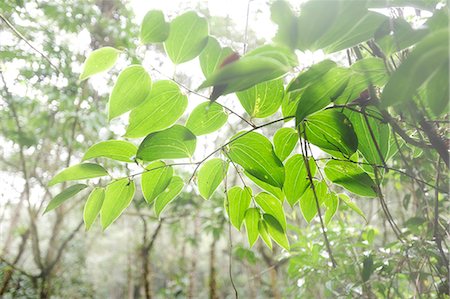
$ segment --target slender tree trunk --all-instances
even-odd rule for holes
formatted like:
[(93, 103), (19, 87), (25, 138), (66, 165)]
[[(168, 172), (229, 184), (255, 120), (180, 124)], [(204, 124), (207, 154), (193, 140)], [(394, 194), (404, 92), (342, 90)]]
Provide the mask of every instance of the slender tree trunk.
[(218, 299), (217, 287), (216, 274), (216, 270), (215, 266), (216, 262), (216, 247), (217, 239), (213, 237), (213, 240), (211, 244), (210, 253), (210, 265), (209, 286), (209, 298), (212, 299)]
[[(196, 290), (196, 281), (197, 259), (196, 249), (195, 247), (199, 247), (196, 244), (195, 246), (192, 251), (191, 260), (191, 266), (189, 274), (189, 283), (187, 295), (187, 298), (191, 299), (196, 298), (195, 294)], [(197, 212), (194, 219), (194, 237), (193, 235), (194, 240), (198, 240), (199, 238), (199, 223), (198, 212)]]

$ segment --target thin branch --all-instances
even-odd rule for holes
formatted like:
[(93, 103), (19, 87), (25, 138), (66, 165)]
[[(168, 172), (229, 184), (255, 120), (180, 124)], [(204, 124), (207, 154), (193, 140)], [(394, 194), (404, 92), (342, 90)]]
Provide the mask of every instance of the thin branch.
[[(305, 131), (303, 129), (303, 138), (301, 136), (300, 130), (297, 130), (299, 136), (302, 154), (309, 181), (310, 181), (310, 187), (313, 193), (316, 204), (317, 211), (319, 216), (322, 232), (327, 250), (329, 254), (330, 259), (332, 263), (333, 268), (336, 268), (337, 264), (335, 260), (327, 234), (322, 215), (320, 208), (319, 200), (317, 194), (314, 183), (312, 174), (309, 163), (308, 158), (307, 140)], [(303, 146), (301, 141), (303, 139)]]
[[(238, 292), (236, 287), (234, 281), (232, 273), (232, 254), (233, 246), (232, 242), (231, 225), (231, 220), (229, 220), (228, 223), (228, 227), (229, 247), (229, 252), (228, 250), (229, 258), (229, 262), (228, 269), (230, 281), (234, 291), (235, 297), (237, 299), (239, 298)], [(223, 181), (224, 185), (224, 190), (226, 202), (227, 210), (229, 210), (228, 185), (227, 187), (227, 184), (228, 174), (226, 173)]]
[(10, 23), (6, 17), (1, 14), (0, 13), (0, 18), (16, 35), (27, 44), (35, 51), (45, 59), (54, 69), (60, 73), (62, 73), (62, 72), (57, 66), (52, 63), (49, 57), (39, 50), (29, 41)]

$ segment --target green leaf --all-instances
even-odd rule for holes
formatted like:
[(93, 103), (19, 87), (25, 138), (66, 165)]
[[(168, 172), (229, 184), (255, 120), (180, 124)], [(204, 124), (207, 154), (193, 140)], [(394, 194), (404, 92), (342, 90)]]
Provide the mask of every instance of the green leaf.
[(249, 241), (249, 246), (252, 247), (258, 238), (259, 234), (258, 225), (259, 227), (259, 221), (261, 217), (259, 212), (257, 208), (250, 208), (246, 210), (244, 221), (247, 233), (248, 243)]
[(327, 59), (313, 65), (308, 69), (299, 74), (294, 80), (293, 79), (287, 88), (287, 92), (300, 91), (305, 89), (309, 86), (322, 80), (325, 74), (329, 72), (333, 68), (337, 67), (337, 64), (333, 61)]
[(198, 187), (200, 195), (205, 199), (209, 199), (225, 177), (228, 170), (228, 162), (225, 161), (219, 158), (215, 158), (207, 161), (202, 165), (198, 173)]
[(427, 83), (426, 88), (426, 96), (421, 98), (424, 104), (425, 105), (429, 105), (430, 110), (432, 111), (435, 116), (439, 116), (444, 113), (448, 111), (447, 107), (449, 102), (448, 100), (449, 90), (449, 66), (444, 64), (440, 67)]
[(170, 24), (166, 22), (163, 12), (158, 10), (151, 10), (145, 15), (140, 28), (140, 39), (143, 44), (147, 44), (154, 43), (164, 42), (167, 38), (169, 36)]
[(216, 103), (204, 102), (195, 107), (191, 113), (186, 123), (186, 127), (193, 133), (197, 136), (208, 134), (213, 132), (219, 129), (227, 122), (228, 116), (220, 105)]
[(360, 97), (360, 94), (366, 90), (367, 90), (370, 85), (381, 87), (385, 85), (388, 80), (388, 76), (385, 65), (383, 60), (379, 58), (370, 57), (368, 58), (362, 59), (355, 62), (350, 68), (350, 78), (347, 85), (345, 89), (342, 93), (335, 101), (335, 103), (340, 104), (347, 104)]
[(367, 220), (365, 215), (359, 207), (353, 202), (351, 200), (348, 195), (342, 193), (340, 194), (339, 195), (339, 199), (340, 199), (351, 209), (358, 214), (367, 222)]
[(246, 214), (246, 212), (250, 205), (251, 200), (252, 192), (251, 188), (247, 187), (243, 189), (237, 186), (235, 186), (228, 190), (227, 195), (229, 207), (228, 208), (230, 220), (231, 224), (236, 228), (240, 230)]
[[(318, 46), (323, 49), (325, 53), (331, 53), (343, 50), (349, 48), (366, 41), (374, 37), (375, 32), (379, 26), (385, 22), (388, 18), (381, 14), (367, 10), (361, 14), (357, 11), (351, 11), (352, 4), (349, 4), (342, 9), (347, 12), (345, 16), (336, 17), (336, 21), (328, 32), (322, 36), (318, 42)], [(351, 17), (358, 17), (355, 19)]]
[[(367, 123), (363, 114), (349, 110), (344, 111), (346, 115), (353, 125), (354, 131), (358, 140), (358, 149), (367, 161), (367, 162), (379, 165), (383, 163), (377, 149), (376, 145), (377, 143), (384, 161), (386, 159), (390, 148), (390, 129), (388, 125), (378, 119), (383, 119), (382, 115), (377, 110), (366, 107)], [(367, 122), (370, 125), (375, 141), (372, 138)]]
[(449, 59), (448, 55), (449, 51), (449, 32), (447, 28), (431, 33), (420, 42), (416, 46), (406, 59), (393, 74), (383, 90), (381, 97), (381, 103), (382, 107), (386, 107), (400, 104), (412, 99), (417, 92), (418, 88), (430, 78), (441, 67), (445, 67), (448, 71), (449, 65)]
[(171, 81), (165, 80), (155, 82), (148, 96), (143, 103), (132, 110), (129, 117), (129, 124), (125, 136), (131, 138), (135, 138), (142, 137), (150, 133), (165, 129), (174, 124), (183, 114), (188, 104), (187, 96), (182, 94), (177, 84)]
[(324, 200), (326, 196), (327, 192), (327, 186), (324, 180), (319, 182), (314, 181), (315, 191), (316, 196), (315, 197), (314, 192), (311, 187), (307, 189), (301, 197), (299, 203), (301, 211), (305, 220), (310, 223), (317, 213), (317, 208), (316, 195), (320, 206)]
[(84, 64), (82, 73), (80, 75), (79, 80), (83, 81), (91, 76), (108, 70), (113, 67), (117, 60), (121, 52), (121, 51), (111, 47), (104, 47), (93, 51), (86, 60)]
[(339, 204), (339, 200), (338, 196), (334, 193), (328, 193), (325, 198), (324, 203), (326, 205), (327, 209), (325, 213), (324, 218), (325, 225), (328, 225), (331, 220), (336, 213), (338, 209)]
[(174, 176), (170, 182), (168, 186), (165, 191), (158, 196), (155, 201), (154, 206), (155, 212), (157, 217), (160, 217), (161, 212), (162, 213), (169, 203), (173, 201), (181, 192), (184, 186), (184, 183), (180, 176)]
[(266, 81), (258, 84), (250, 88), (243, 91), (237, 92), (236, 94), (240, 102), (248, 114), (253, 118), (264, 118), (269, 116), (275, 113), (279, 108), (282, 102), (284, 95), (284, 88), (282, 79), (275, 79), (277, 80)]
[(136, 154), (138, 148), (133, 144), (127, 141), (115, 140), (110, 140), (106, 141), (103, 141), (95, 144), (88, 149), (84, 155), (82, 161), (100, 157), (104, 157), (112, 159), (117, 161), (128, 162), (134, 162), (133, 158)]
[(272, 250), (272, 244), (269, 233), (268, 232), (268, 227), (266, 221), (262, 219), (260, 219), (258, 225), (258, 232), (265, 244)]
[(192, 157), (196, 146), (196, 138), (190, 130), (180, 125), (175, 125), (167, 129), (157, 132), (149, 134), (140, 145), (137, 152), (137, 158), (144, 161), (152, 161), (160, 159), (175, 159)]
[(292, 128), (281, 128), (274, 134), (273, 141), (276, 154), (281, 161), (283, 161), (289, 156), (296, 145), (298, 140), (298, 135), (296, 130)]
[(149, 75), (141, 65), (131, 65), (122, 71), (119, 75), (110, 95), (108, 105), (108, 119), (111, 120), (127, 112), (143, 103), (151, 89), (151, 79)]
[(265, 192), (260, 192), (255, 198), (256, 203), (257, 203), (264, 212), (271, 215), (276, 218), (279, 223), (280, 223), (283, 230), (286, 230), (286, 225), (287, 225), (285, 216), (284, 211), (282, 206), (282, 202), (275, 197), (270, 194)]
[(48, 186), (53, 186), (53, 185), (67, 181), (71, 181), (99, 177), (108, 175), (108, 172), (101, 166), (97, 164), (91, 163), (81, 163), (83, 164), (78, 164), (67, 168), (55, 175), (52, 179), (48, 184)]
[(201, 17), (194, 11), (189, 11), (175, 18), (170, 24), (170, 30), (169, 35), (164, 44), (166, 52), (173, 63), (178, 64), (191, 60), (198, 56), (202, 52), (208, 41), (208, 24), (205, 18)]
[(297, 59), (293, 52), (286, 48), (270, 45), (265, 45), (250, 52), (238, 60), (223, 67), (217, 70), (200, 85), (199, 89), (211, 86), (223, 85), (224, 89), (222, 95), (247, 89), (259, 83), (279, 78), (286, 74), (289, 70), (297, 64)]
[(271, 17), (272, 21), (278, 25), (278, 30), (276, 35), (273, 40), (280, 43), (287, 45), (289, 48), (294, 49), (296, 48), (298, 41), (298, 22), (297, 18), (292, 11), (290, 5), (285, 1), (277, 1), (272, 4), (271, 9)]
[[(293, 207), (310, 185), (307, 171), (304, 162), (304, 158), (301, 154), (296, 154), (287, 160), (285, 164), (285, 171), (286, 175), (285, 182), (283, 187), (283, 191), (289, 204)], [(316, 170), (316, 166), (314, 160), (310, 159), (309, 164), (312, 178), (315, 174)]]
[(53, 198), (49, 203), (44, 212), (45, 213), (54, 209), (58, 207), (68, 199), (74, 196), (88, 186), (84, 184), (77, 184), (67, 188)]
[(314, 114), (307, 118), (304, 124), (304, 134), (306, 135), (306, 139), (311, 143), (319, 147), (323, 150), (333, 155), (338, 156), (350, 157), (358, 149), (358, 140), (353, 128), (353, 125), (345, 115), (335, 109), (327, 109)]
[(325, 165), (324, 171), (328, 179), (334, 183), (340, 185), (346, 189), (354, 193), (362, 196), (373, 197), (377, 196), (376, 190), (376, 186), (375, 182), (371, 179), (369, 175), (362, 170), (359, 166), (351, 162), (331, 160)]
[(282, 226), (277, 220), (276, 218), (269, 214), (265, 214), (264, 213), (263, 218), (267, 226), (268, 231), (273, 240), (279, 245), (288, 251), (290, 250), (290, 247), (288, 239), (286, 233), (286, 231)]
[(135, 191), (135, 183), (127, 178), (124, 178), (113, 182), (106, 187), (103, 204), (100, 211), (102, 227), (105, 229), (117, 219), (122, 213), (130, 204), (133, 198)]
[(251, 132), (249, 133), (240, 133), (231, 138), (233, 141), (229, 144), (228, 153), (231, 160), (240, 165), (249, 173), (260, 180), (276, 187), (282, 187), (284, 180), (284, 168), (282, 163), (275, 154), (271, 143), (266, 137), (258, 133)]
[(298, 42), (297, 47), (301, 50), (318, 50), (317, 42), (321, 36), (323, 36), (331, 27), (338, 16), (336, 13), (339, 9), (340, 1), (307, 1), (301, 5), (301, 13), (298, 19)]
[(86, 202), (84, 207), (83, 218), (85, 225), (86, 231), (89, 230), (92, 225), (100, 212), (104, 200), (105, 194), (105, 190), (102, 188), (97, 187), (91, 192)]
[(362, 277), (363, 282), (369, 281), (370, 277), (374, 271), (375, 270), (373, 262), (373, 257), (371, 256), (367, 256), (369, 257), (365, 257), (363, 261), (363, 267), (361, 275)]
[(146, 167), (147, 171), (142, 174), (141, 179), (142, 192), (145, 199), (148, 204), (152, 203), (158, 195), (159, 195), (166, 189), (170, 182), (172, 178), (173, 174), (173, 170), (171, 166), (167, 166), (164, 162), (160, 161), (152, 163)]
[(263, 181), (262, 181), (250, 174), (246, 171), (244, 169), (244, 174), (259, 187), (263, 190), (264, 190), (270, 193), (276, 197), (281, 201), (285, 200), (284, 199), (284, 195), (281, 189), (281, 188), (276, 187), (269, 184)]
[(201, 53), (199, 57), (200, 65), (205, 78), (207, 78), (219, 68), (224, 59), (233, 53), (232, 49), (228, 47), (222, 48), (219, 43), (214, 37), (210, 36), (208, 39), (207, 45)]
[(296, 114), (296, 126), (298, 126), (305, 118), (327, 106), (333, 101), (343, 92), (349, 81), (349, 70), (344, 68), (338, 68), (336, 67), (327, 72), (320, 80), (308, 86), (302, 94), (298, 103)]

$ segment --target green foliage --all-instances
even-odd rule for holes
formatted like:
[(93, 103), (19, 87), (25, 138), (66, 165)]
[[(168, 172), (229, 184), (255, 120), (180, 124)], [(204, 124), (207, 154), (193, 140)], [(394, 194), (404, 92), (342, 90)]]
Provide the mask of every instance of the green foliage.
[[(436, 190), (437, 209), (445, 207), (441, 189), (446, 178), (444, 162), (448, 164), (445, 127), (427, 115), (446, 117), (448, 101), (448, 14), (445, 10), (435, 11), (422, 28), (415, 29), (409, 19), (388, 17), (371, 9), (381, 5), (375, 1), (308, 1), (302, 4), (299, 16), (286, 2), (278, 1), (271, 6), (271, 18), (279, 26), (274, 42), (256, 47), (240, 56), (231, 47), (223, 47), (215, 37), (210, 36), (207, 19), (190, 10), (167, 23), (161, 11), (150, 11), (142, 21), (140, 37), (143, 44), (163, 42), (167, 56), (176, 65), (198, 58), (205, 80), (197, 89), (190, 87), (197, 82), (177, 82), (182, 75), (191, 78), (190, 74), (174, 74), (173, 79), (153, 82), (142, 65), (130, 65), (119, 74), (109, 100), (109, 120), (131, 111), (125, 138), (144, 138), (137, 147), (128, 141), (110, 140), (95, 144), (85, 153), (83, 160), (104, 157), (123, 162), (135, 162), (142, 170), (94, 189), (86, 202), (84, 218), (87, 230), (91, 226), (100, 210), (102, 226), (106, 229), (129, 205), (135, 193), (134, 177), (141, 175), (142, 194), (148, 204), (152, 204), (157, 218), (180, 194), (180, 200), (173, 204), (171, 212), (184, 209), (186, 202), (199, 207), (200, 203), (190, 197), (186, 200), (181, 193), (186, 181), (185, 174), (175, 167), (189, 165), (195, 169), (188, 182), (197, 176), (198, 192), (206, 201), (201, 204), (214, 206), (214, 216), (205, 226), (217, 241), (223, 233), (223, 213), (227, 213), (231, 224), (238, 230), (245, 224), (248, 242), (251, 248), (259, 237), (271, 250), (275, 241), (290, 260), (290, 274), (298, 280), (300, 269), (310, 275), (322, 275), (329, 266), (320, 250), (327, 250), (333, 265), (334, 259), (347, 261), (349, 253), (364, 249), (369, 250), (344, 268), (355, 280), (352, 285), (343, 286), (333, 277), (324, 296), (333, 297), (343, 295), (343, 289), (361, 288), (363, 296), (374, 297), (393, 296), (371, 280), (388, 268), (372, 249), (374, 231), (362, 234), (353, 249), (335, 232), (342, 231), (353, 237), (346, 229), (351, 225), (347, 211), (364, 217), (375, 201), (364, 199), (358, 201), (339, 191), (342, 187), (357, 197), (382, 197), (382, 190), (397, 191), (407, 185), (414, 194), (415, 213), (427, 213), (429, 228), (425, 241), (429, 242), (438, 230), (440, 218), (431, 223), (428, 201), (425, 206), (419, 201)], [(109, 47), (94, 51), (86, 61), (80, 80), (111, 68), (120, 52)], [(103, 166), (85, 163), (68, 168), (55, 176), (48, 185), (109, 175)], [(295, 50), (321, 50), (326, 53), (337, 53), (300, 71)], [(220, 130), (217, 140), (229, 140), (200, 157), (194, 156), (198, 137)], [(399, 219), (394, 219), (383, 205), (385, 216), (402, 240), (391, 247), (411, 245)], [(53, 209), (75, 193), (75, 185), (65, 190), (50, 203), (46, 210)], [(32, 134), (16, 132), (16, 141), (22, 145), (31, 146), (37, 143)], [(231, 106), (231, 97), (215, 99), (234, 93), (247, 114), (241, 115)], [(423, 215), (406, 223), (407, 229), (419, 233)], [(192, 93), (211, 101), (187, 106)], [(319, 224), (324, 241), (310, 240), (306, 232), (317, 233)], [(295, 126), (274, 130), (269, 127), (294, 119)], [(207, 87), (214, 88), (213, 97), (200, 93)], [(228, 113), (241, 119), (240, 124), (229, 122)], [(411, 5), (410, 1), (393, 1), (392, 6)], [(341, 246), (346, 250), (334, 255), (333, 246)], [(226, 194), (215, 192), (223, 181)], [(132, 54), (133, 63), (140, 63), (141, 56)], [(405, 211), (411, 199), (404, 199)], [(432, 10), (431, 4), (418, 4)], [(440, 257), (442, 248), (432, 254)], [(373, 169), (383, 169), (379, 176)], [(278, 118), (280, 108), (284, 118)], [(185, 159), (175, 164), (174, 159)]]
[(199, 170), (198, 175), (198, 187), (200, 195), (206, 199), (209, 199), (222, 181), (225, 177), (227, 173), (228, 169), (228, 162), (225, 161), (219, 158), (215, 158), (205, 162)]
[(86, 202), (84, 207), (83, 218), (85, 225), (86, 230), (89, 230), (92, 225), (96, 219), (102, 207), (105, 196), (105, 189), (103, 188), (98, 188), (98, 187), (93, 189)]
[(187, 158), (192, 156), (196, 147), (196, 137), (186, 128), (180, 125), (175, 125), (170, 128), (147, 135), (140, 145), (137, 152), (137, 159), (145, 161), (152, 161), (160, 159), (172, 159)]
[(223, 95), (234, 92), (244, 90), (250, 88), (259, 83), (275, 79), (283, 76), (296, 64), (297, 60), (294, 54), (288, 49), (278, 46), (266, 45), (247, 53), (244, 57), (217, 70), (205, 81), (201, 85), (199, 89), (211, 86), (224, 86)]
[[(305, 157), (299, 154), (296, 154), (287, 160), (285, 164), (285, 172), (286, 176), (283, 188), (283, 191), (289, 204), (293, 207), (310, 185), (310, 182), (308, 177), (308, 173), (304, 163)], [(316, 170), (316, 166), (313, 160), (309, 160), (309, 167), (311, 176), (314, 177)]]
[(233, 53), (232, 49), (228, 47), (222, 48), (219, 43), (214, 37), (210, 36), (208, 39), (207, 45), (201, 53), (199, 57), (200, 64), (203, 74), (207, 78), (217, 70), (220, 66), (224, 60), (226, 58)]
[(108, 175), (108, 172), (101, 166), (97, 164), (91, 163), (81, 163), (83, 164), (78, 164), (67, 168), (60, 172), (51, 179), (47, 186), (52, 186), (63, 182), (70, 181), (86, 179), (100, 177)]
[(276, 154), (281, 161), (284, 161), (291, 153), (294, 149), (298, 141), (298, 136), (297, 131), (291, 128), (280, 128), (275, 134), (273, 138), (274, 149)]
[(130, 162), (134, 162), (133, 159), (135, 156), (137, 151), (137, 147), (133, 144), (129, 142), (125, 141), (117, 140), (109, 140), (107, 141), (99, 142), (90, 147), (83, 156), (82, 161), (83, 161), (100, 157), (104, 157), (112, 159), (117, 161)]
[(337, 184), (342, 186), (348, 190), (354, 193), (362, 196), (375, 197), (377, 196), (376, 190), (376, 186), (375, 182), (371, 179), (369, 175), (362, 170), (359, 166), (350, 162), (342, 161), (338, 161), (330, 160), (326, 165), (324, 169), (326, 175), (329, 180)]
[(81, 81), (86, 79), (93, 75), (106, 71), (113, 67), (121, 52), (121, 51), (111, 47), (103, 47), (92, 52), (86, 60), (84, 65), (83, 70), (79, 78)]
[(168, 186), (172, 179), (173, 175), (173, 168), (167, 165), (161, 161), (157, 161), (148, 165), (145, 169), (146, 171), (142, 174), (141, 179), (141, 185), (142, 191), (144, 198), (149, 204), (153, 202)]
[(259, 234), (259, 223), (261, 216), (257, 208), (250, 208), (246, 210), (244, 221), (247, 233), (248, 242), (250, 247), (252, 247), (258, 238)]
[(186, 127), (193, 133), (197, 136), (209, 134), (218, 130), (227, 122), (228, 116), (222, 107), (216, 103), (204, 102), (195, 107), (191, 113), (186, 123)]
[(139, 65), (132, 65), (123, 70), (119, 75), (115, 84), (111, 92), (108, 104), (108, 118), (111, 120), (142, 104), (148, 95), (151, 89), (151, 79), (149, 75), (143, 67)]
[(353, 129), (353, 125), (344, 114), (334, 109), (327, 109), (319, 112), (307, 118), (304, 125), (303, 135), (309, 142), (319, 147), (323, 150), (333, 155), (349, 157), (357, 150), (358, 144), (358, 139)]
[(247, 209), (249, 208), (251, 202), (252, 192), (251, 188), (247, 187), (241, 188), (236, 186), (228, 190), (227, 194), (228, 206), (228, 212), (231, 224), (239, 230), (240, 230), (243, 222), (245, 218)]
[(232, 141), (229, 145), (228, 154), (232, 161), (242, 166), (245, 170), (247, 172), (258, 179), (275, 187), (282, 187), (284, 180), (284, 168), (282, 163), (275, 154), (271, 142), (261, 134), (253, 132), (243, 132), (231, 138)]
[(280, 78), (275, 80), (267, 81), (256, 85), (248, 89), (236, 93), (237, 97), (238, 97), (240, 102), (248, 114), (253, 118), (264, 118), (269, 116), (275, 113), (279, 108), (282, 102), (284, 95), (284, 89), (283, 82)]
[(155, 199), (154, 206), (155, 214), (160, 218), (160, 214), (164, 211), (168, 204), (174, 200), (180, 193), (184, 187), (184, 183), (181, 177), (177, 176), (173, 176), (171, 180), (165, 191), (164, 191)]
[(132, 110), (129, 117), (129, 124), (125, 136), (131, 138), (136, 138), (145, 136), (151, 133), (165, 129), (172, 125), (179, 119), (186, 109), (188, 103), (187, 96), (182, 94), (177, 84), (170, 81), (163, 80), (157, 82), (153, 85), (151, 90), (144, 102)]
[(58, 207), (67, 200), (75, 195), (84, 189), (89, 186), (83, 184), (77, 184), (71, 186), (64, 190), (53, 198), (49, 203), (46, 208), (44, 212), (45, 213), (54, 209)]
[(101, 209), (100, 213), (101, 217), (101, 223), (104, 230), (117, 219), (130, 204), (134, 196), (135, 192), (135, 183), (127, 178), (123, 178), (113, 182), (109, 184), (106, 188), (104, 196), (104, 200)]
[(140, 33), (140, 39), (143, 44), (157, 43), (164, 42), (167, 38), (169, 36), (170, 24), (166, 22), (163, 12), (158, 10), (152, 10), (145, 15), (143, 20), (141, 24)]
[(193, 59), (201, 53), (208, 41), (208, 24), (206, 20), (195, 12), (189, 11), (175, 18), (170, 24), (170, 29), (168, 37), (164, 44), (167, 54), (174, 64), (179, 64)]

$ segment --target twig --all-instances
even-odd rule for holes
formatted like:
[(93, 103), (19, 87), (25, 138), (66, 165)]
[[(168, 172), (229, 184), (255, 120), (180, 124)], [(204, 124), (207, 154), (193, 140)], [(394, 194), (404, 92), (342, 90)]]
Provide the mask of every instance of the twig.
[[(320, 221), (322, 232), (327, 250), (329, 254), (330, 259), (332, 263), (333, 268), (336, 268), (337, 264), (334, 257), (328, 238), (321, 211), (319, 201), (315, 187), (308, 159), (307, 139), (306, 134), (304, 129), (303, 131), (303, 146), (301, 141), (300, 142), (303, 160), (304, 160), (305, 168), (307, 171), (308, 178), (310, 182), (310, 187), (313, 193), (316, 204), (318, 214)], [(297, 130), (299, 137), (299, 139), (302, 140), (300, 130)]]
[(0, 18), (16, 35), (26, 43), (35, 51), (43, 57), (54, 69), (60, 73), (62, 73), (62, 72), (57, 66), (52, 63), (49, 57), (48, 57), (43, 53), (39, 50), (29, 41), (10, 23), (6, 17), (1, 14), (0, 13)]

